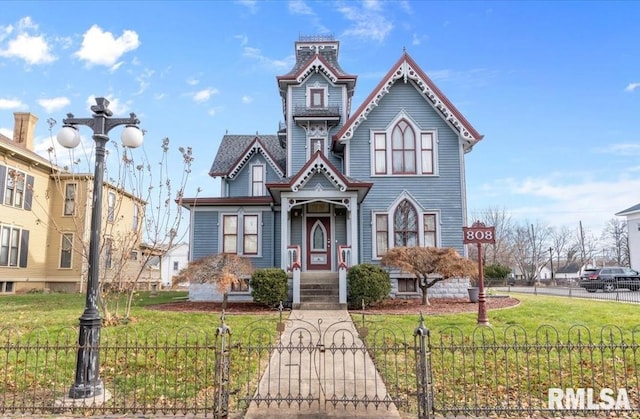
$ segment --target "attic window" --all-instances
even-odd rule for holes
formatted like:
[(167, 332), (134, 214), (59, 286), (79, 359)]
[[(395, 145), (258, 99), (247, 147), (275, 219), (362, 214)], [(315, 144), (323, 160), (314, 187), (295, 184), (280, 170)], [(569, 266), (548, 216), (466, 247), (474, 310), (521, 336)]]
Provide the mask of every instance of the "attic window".
[(325, 100), (326, 90), (323, 88), (311, 88), (309, 93), (310, 95), (310, 108), (325, 108)]

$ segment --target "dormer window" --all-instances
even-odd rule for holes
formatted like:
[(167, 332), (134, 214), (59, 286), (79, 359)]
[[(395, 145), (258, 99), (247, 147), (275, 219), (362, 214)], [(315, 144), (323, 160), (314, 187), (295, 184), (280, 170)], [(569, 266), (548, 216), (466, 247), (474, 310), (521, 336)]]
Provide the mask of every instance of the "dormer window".
[(251, 165), (251, 196), (263, 196), (265, 193), (264, 183), (265, 165)]
[(320, 83), (316, 82), (312, 84), (306, 86), (306, 102), (307, 108), (318, 109), (326, 109), (328, 105), (328, 86)]
[(324, 95), (325, 97), (325, 89), (321, 88), (314, 88), (310, 89), (310, 107), (313, 108), (324, 108), (325, 106)]

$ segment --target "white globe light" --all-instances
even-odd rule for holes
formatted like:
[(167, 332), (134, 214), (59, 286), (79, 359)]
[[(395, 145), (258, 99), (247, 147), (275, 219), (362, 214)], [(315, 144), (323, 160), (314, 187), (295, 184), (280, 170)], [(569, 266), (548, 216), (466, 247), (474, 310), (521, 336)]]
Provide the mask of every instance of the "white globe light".
[(122, 144), (126, 147), (133, 148), (137, 148), (142, 144), (143, 140), (143, 135), (141, 130), (136, 126), (132, 125), (128, 125), (122, 132), (121, 136)]
[(69, 126), (64, 126), (58, 133), (56, 138), (59, 144), (66, 148), (73, 148), (77, 147), (80, 142), (80, 136), (78, 130), (73, 127)]

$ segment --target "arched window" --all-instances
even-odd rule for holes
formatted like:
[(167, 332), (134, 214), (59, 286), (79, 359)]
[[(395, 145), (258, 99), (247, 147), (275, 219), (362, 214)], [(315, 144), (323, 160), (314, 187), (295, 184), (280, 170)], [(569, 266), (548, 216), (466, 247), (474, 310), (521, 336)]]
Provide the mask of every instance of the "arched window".
[(312, 251), (322, 251), (326, 250), (326, 233), (323, 224), (319, 221), (317, 221), (312, 229)]
[(418, 246), (418, 224), (417, 211), (410, 202), (405, 199), (397, 206), (394, 215), (394, 246)]
[(393, 174), (416, 174), (416, 138), (413, 130), (406, 120), (400, 120), (392, 130), (392, 168)]

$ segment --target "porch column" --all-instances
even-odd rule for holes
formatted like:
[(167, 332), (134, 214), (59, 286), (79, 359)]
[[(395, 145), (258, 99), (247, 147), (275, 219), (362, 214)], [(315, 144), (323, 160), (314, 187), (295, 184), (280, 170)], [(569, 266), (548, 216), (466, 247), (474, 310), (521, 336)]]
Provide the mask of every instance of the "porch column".
[(349, 243), (351, 246), (351, 257), (350, 266), (358, 264), (360, 259), (359, 254), (359, 246), (360, 236), (358, 233), (358, 223), (359, 217), (358, 210), (357, 195), (355, 194), (349, 199), (349, 216), (350, 238)]
[(280, 233), (281, 241), (281, 268), (285, 270), (285, 271), (289, 268), (288, 263), (288, 256), (289, 234), (288, 234), (290, 226), (289, 225), (290, 222), (289, 218), (290, 210), (289, 199), (282, 196), (281, 203), (281, 229)]

